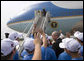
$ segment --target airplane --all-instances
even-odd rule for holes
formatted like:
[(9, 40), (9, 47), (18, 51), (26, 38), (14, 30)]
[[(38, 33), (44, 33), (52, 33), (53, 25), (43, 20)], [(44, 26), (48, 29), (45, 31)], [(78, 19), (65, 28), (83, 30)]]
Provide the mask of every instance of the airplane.
[[(42, 11), (44, 7), (46, 11), (50, 12), (50, 17), (51, 19), (47, 26), (45, 32), (47, 33), (45, 34), (52, 35), (50, 34), (54, 31), (57, 31), (62, 30), (62, 33), (65, 34), (66, 32), (70, 32), (73, 28), (77, 28), (77, 29), (77, 30), (82, 31), (83, 31), (83, 4), (82, 3), (84, 2), (78, 2), (80, 1), (76, 2), (76, 0), (73, 4), (73, 1), (69, 2), (67, 2), (67, 3), (62, 1), (62, 4), (60, 0), (60, 2), (54, 1), (47, 1), (49, 2), (44, 2), (32, 5), (25, 10), (24, 10), (20, 13), (14, 17), (10, 19), (7, 23), (7, 26), (12, 29), (20, 32), (23, 32), (26, 27), (27, 27), (27, 31), (26, 29), (24, 33), (27, 33), (33, 23), (33, 21), (35, 17), (35, 11), (37, 10), (41, 10)], [(78, 30), (79, 26), (78, 23), (80, 23), (80, 25), (81, 29), (79, 29)], [(81, 3), (81, 7), (80, 4), (79, 3)], [(76, 26), (77, 24), (78, 26)], [(63, 4), (65, 5), (62, 5)]]

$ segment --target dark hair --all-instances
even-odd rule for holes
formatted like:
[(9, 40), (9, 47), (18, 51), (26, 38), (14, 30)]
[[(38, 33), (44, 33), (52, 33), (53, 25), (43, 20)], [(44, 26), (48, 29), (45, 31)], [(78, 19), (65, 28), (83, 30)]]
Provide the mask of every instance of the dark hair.
[(45, 11), (45, 8), (42, 9)]
[(1, 53), (1, 60), (8, 60), (11, 56), (13, 54), (13, 50), (9, 55), (5, 56), (3, 56), (2, 57), (3, 53)]
[(8, 38), (9, 37), (9, 33), (5, 33), (5, 38)]
[[(13, 50), (11, 53), (6, 56), (3, 56), (3, 53), (1, 53), (1, 60), (8, 60), (11, 56), (13, 54)], [(15, 48), (14, 49), (15, 51)]]
[(80, 42), (83, 43), (83, 41)]
[(34, 48), (32, 51), (30, 51), (27, 49), (25, 50), (29, 53), (33, 53), (34, 52)]

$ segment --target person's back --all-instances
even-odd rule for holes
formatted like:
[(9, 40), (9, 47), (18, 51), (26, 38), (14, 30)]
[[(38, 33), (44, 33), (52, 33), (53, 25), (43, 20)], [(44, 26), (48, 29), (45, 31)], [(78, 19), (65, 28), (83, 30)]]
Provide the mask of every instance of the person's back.
[(82, 45), (79, 51), (79, 53), (82, 57), (83, 55), (83, 47)]
[(48, 47), (44, 48), (46, 47), (41, 47), (42, 59), (43, 60), (57, 60), (57, 58), (55, 54), (54, 50)]
[(72, 58), (69, 54), (64, 51), (65, 52), (63, 52), (59, 55), (58, 60), (71, 60)]
[(25, 54), (22, 55), (25, 56), (21, 59), (26, 60), (32, 60), (33, 55), (34, 51), (34, 47), (35, 49), (33, 41), (35, 39), (29, 38), (27, 38), (27, 40), (26, 38), (23, 46), (26, 51), (22, 51), (28, 54), (23, 55)]
[(60, 39), (57, 39), (55, 43), (53, 43), (52, 48), (54, 50), (57, 57), (58, 59), (59, 54), (63, 52), (64, 50), (59, 47), (59, 43), (62, 42), (62, 39), (58, 38)]
[(21, 56), (23, 59), (25, 55), (28, 55), (28, 52), (24, 49), (21, 54)]
[(1, 60), (15, 60), (13, 58), (16, 52), (16, 43), (14, 42), (10, 39), (4, 39), (2, 40), (1, 41)]
[(77, 58), (72, 58), (72, 60), (83, 60), (83, 57), (79, 57)]
[(25, 55), (23, 58), (23, 60), (32, 60), (33, 54), (27, 54), (29, 55)]
[(13, 57), (13, 60), (19, 60), (19, 54), (17, 50), (16, 51), (16, 52)]

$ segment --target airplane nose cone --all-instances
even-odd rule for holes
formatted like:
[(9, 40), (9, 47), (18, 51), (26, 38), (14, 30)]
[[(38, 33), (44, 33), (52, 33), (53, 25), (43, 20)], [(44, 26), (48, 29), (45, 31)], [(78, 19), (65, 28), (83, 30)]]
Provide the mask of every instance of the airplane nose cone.
[(10, 17), (10, 20), (8, 20), (7, 25), (14, 22), (13, 21)]
[(10, 18), (10, 20), (8, 20), (7, 25), (14, 23), (18, 21), (16, 18)]

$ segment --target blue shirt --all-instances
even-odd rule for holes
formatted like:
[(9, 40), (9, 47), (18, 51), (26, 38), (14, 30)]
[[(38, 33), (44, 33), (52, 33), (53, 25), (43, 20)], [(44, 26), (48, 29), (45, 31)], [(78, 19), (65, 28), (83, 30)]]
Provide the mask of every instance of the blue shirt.
[(54, 50), (48, 47), (44, 48), (46, 47), (41, 47), (42, 59), (43, 60), (57, 60), (57, 58), (55, 54)]
[(19, 60), (19, 55), (17, 50), (13, 57), (13, 60)]
[(29, 37), (34, 39), (33, 33), (32, 35), (31, 33)]
[(81, 55), (82, 57), (83, 55), (83, 47), (82, 45), (79, 51), (79, 52)]
[(49, 45), (51, 46), (47, 46), (50, 48), (52, 48), (52, 45)]
[(33, 54), (28, 54), (30, 55), (25, 55), (23, 59), (24, 60), (32, 60)]
[(28, 55), (28, 52), (25, 50), (23, 50), (21, 54), (22, 58), (26, 55)]
[(63, 52), (59, 55), (58, 60), (72, 60), (72, 58), (69, 54), (64, 51), (65, 52)]
[(80, 58), (72, 58), (72, 60), (83, 60), (83, 57), (78, 57)]

